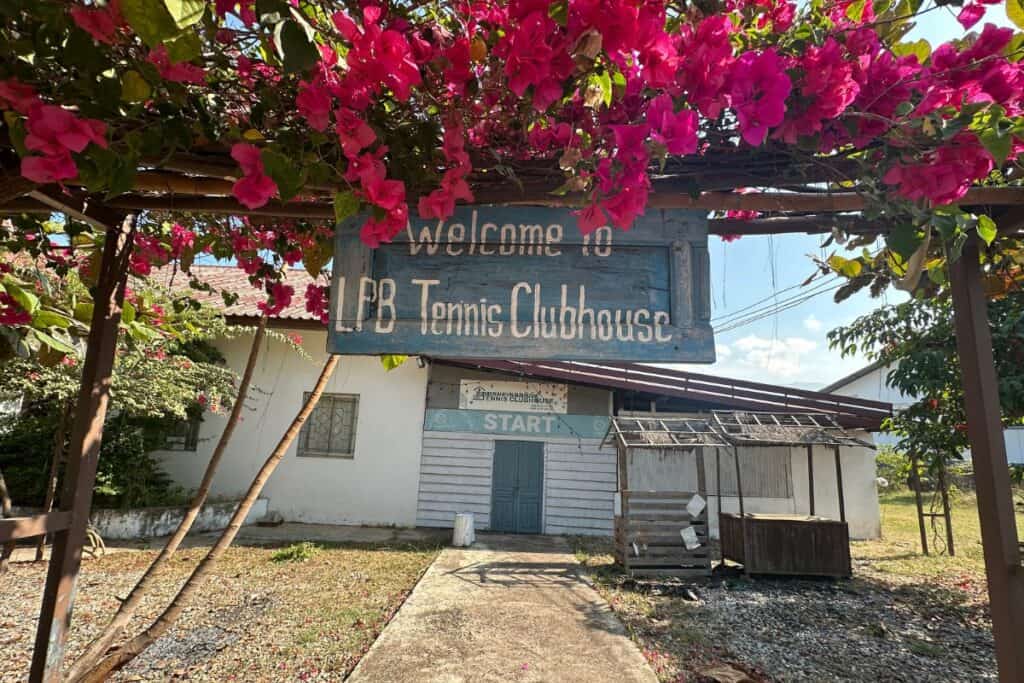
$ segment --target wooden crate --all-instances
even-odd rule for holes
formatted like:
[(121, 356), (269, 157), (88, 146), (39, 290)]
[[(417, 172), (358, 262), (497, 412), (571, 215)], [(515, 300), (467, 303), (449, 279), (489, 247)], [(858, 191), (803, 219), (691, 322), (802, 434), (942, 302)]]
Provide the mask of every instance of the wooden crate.
[[(615, 519), (615, 537), (616, 559), (631, 576), (709, 576), (711, 562), (708, 538), (707, 504), (700, 514), (692, 518), (685, 508), (695, 493), (675, 491), (625, 491), (621, 493), (622, 514)], [(692, 550), (686, 549), (679, 531), (688, 526), (693, 527), (702, 546)]]
[(766, 574), (847, 577), (851, 575), (848, 523), (808, 515), (778, 514), (746, 514), (745, 527), (739, 515), (723, 512), (720, 524), (721, 557), (743, 564), (745, 572), (752, 574)]

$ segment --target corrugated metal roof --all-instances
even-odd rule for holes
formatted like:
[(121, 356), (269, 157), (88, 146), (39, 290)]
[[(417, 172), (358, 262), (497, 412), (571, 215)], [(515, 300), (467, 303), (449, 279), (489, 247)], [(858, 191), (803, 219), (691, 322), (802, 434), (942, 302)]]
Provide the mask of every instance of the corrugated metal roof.
[(842, 426), (877, 430), (883, 420), (892, 414), (892, 405), (888, 403), (833, 394), (795, 389), (762, 383), (731, 379), (636, 363), (607, 364), (552, 361), (515, 361), (436, 359), (442, 363), (497, 371), (509, 374), (554, 379), (572, 383), (660, 396), (681, 398), (718, 408), (789, 413), (821, 413), (833, 415)]

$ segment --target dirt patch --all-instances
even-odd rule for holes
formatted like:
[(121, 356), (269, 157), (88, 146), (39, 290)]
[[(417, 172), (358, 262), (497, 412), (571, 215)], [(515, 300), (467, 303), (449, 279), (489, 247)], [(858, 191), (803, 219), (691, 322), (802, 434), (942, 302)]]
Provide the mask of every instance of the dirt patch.
[[(370, 546), (322, 546), (305, 561), (272, 561), (273, 547), (241, 547), (231, 548), (174, 629), (119, 674), (115, 680), (342, 680), (361, 658), (437, 554), (436, 546), (394, 543)], [(73, 658), (101, 628), (155, 555), (155, 551), (127, 551), (84, 562), (69, 642), (69, 657)], [(45, 564), (13, 563), (12, 571), (0, 577), (0, 647), (5, 657), (1, 682), (24, 681), (31, 656), (37, 612), (46, 570)], [(181, 551), (132, 625), (133, 631), (144, 626), (163, 608), (205, 551), (201, 547)]]

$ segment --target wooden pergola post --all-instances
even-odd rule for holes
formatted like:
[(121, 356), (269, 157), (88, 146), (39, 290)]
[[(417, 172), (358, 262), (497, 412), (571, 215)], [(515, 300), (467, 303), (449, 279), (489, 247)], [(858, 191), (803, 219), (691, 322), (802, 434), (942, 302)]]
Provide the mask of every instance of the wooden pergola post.
[(60, 499), (60, 512), (71, 517), (69, 526), (55, 532), (42, 603), (29, 679), (33, 683), (60, 682), (64, 648), (70, 623), (75, 588), (81, 561), (107, 408), (122, 306), (126, 287), (128, 262), (135, 229), (135, 214), (130, 214), (107, 221), (107, 229), (82, 373), (81, 385), (71, 431), (63, 494)]
[(960, 258), (949, 265), (958, 354), (961, 368), (968, 433), (972, 454), (994, 639), (1000, 680), (1009, 683), (1024, 681), (1024, 650), (1019, 639), (1024, 632), (1024, 578), (1005, 447), (998, 388), (987, 309), (987, 299), (982, 284), (978, 245), (973, 241), (968, 241)]

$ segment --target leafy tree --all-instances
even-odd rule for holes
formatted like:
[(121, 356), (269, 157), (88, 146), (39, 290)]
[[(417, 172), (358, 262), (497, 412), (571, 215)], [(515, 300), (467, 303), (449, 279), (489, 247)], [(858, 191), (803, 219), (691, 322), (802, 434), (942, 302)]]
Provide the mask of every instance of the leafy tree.
[[(947, 472), (950, 465), (959, 461), (963, 452), (969, 448), (961, 373), (956, 345), (952, 306), (948, 297), (936, 296), (929, 298), (915, 298), (899, 304), (885, 306), (857, 319), (852, 324), (829, 331), (830, 346), (846, 356), (860, 353), (891, 368), (886, 377), (887, 384), (915, 400), (888, 420), (884, 428), (899, 436), (898, 448), (924, 465), (926, 470), (939, 484), (937, 491), (943, 498), (947, 495)], [(990, 300), (988, 315), (998, 381), (1003, 424), (1007, 426), (1024, 422), (1024, 292), (1017, 290)], [(912, 470), (911, 477), (919, 488), (920, 473)]]

